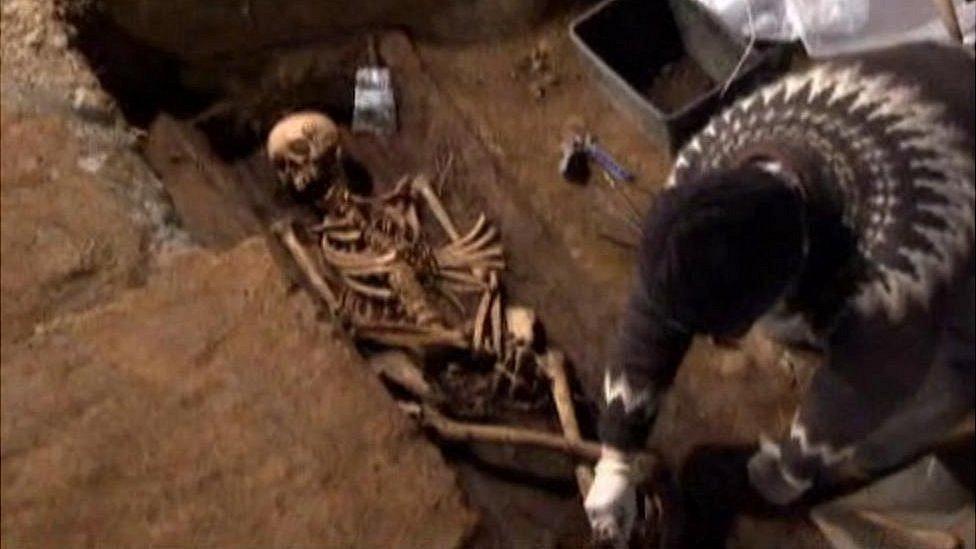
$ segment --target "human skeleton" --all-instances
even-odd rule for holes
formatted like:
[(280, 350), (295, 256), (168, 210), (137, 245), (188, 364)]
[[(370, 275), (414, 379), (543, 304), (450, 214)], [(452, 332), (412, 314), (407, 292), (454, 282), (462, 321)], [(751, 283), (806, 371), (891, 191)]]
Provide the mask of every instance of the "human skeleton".
[[(320, 223), (308, 228), (319, 238), (317, 254), (300, 242), (291, 222), (277, 226), (280, 236), (336, 319), (346, 325), (357, 339), (384, 346), (422, 352), (436, 348), (452, 348), (495, 360), (494, 388), (504, 384), (512, 397), (517, 387), (534, 385), (535, 368), (525, 368), (526, 363), (536, 363), (531, 349), (536, 321), (533, 311), (519, 307), (503, 307), (498, 277), (505, 264), (497, 229), (480, 214), (471, 229), (462, 235), (436, 194), (427, 176), (402, 177), (390, 192), (374, 198), (353, 194), (343, 176), (339, 159), (341, 152), (337, 128), (324, 114), (300, 111), (281, 120), (270, 132), (266, 149), (280, 180), (303, 192), (313, 181), (327, 179), (328, 188), (317, 204), (324, 214)], [(436, 246), (421, 224), (419, 205), (425, 205), (448, 242)], [(465, 298), (477, 304), (471, 316), (465, 308)]]
[[(275, 231), (331, 314), (349, 328), (354, 337), (389, 349), (373, 356), (369, 362), (374, 371), (418, 400), (400, 404), (445, 439), (529, 445), (560, 451), (591, 462), (600, 456), (600, 445), (581, 438), (564, 357), (560, 351), (542, 349), (536, 334), (539, 323), (531, 308), (503, 305), (499, 278), (505, 263), (497, 229), (480, 214), (470, 231), (462, 235), (425, 176), (403, 177), (389, 193), (371, 199), (353, 194), (341, 172), (339, 136), (334, 124), (322, 114), (301, 111), (281, 119), (268, 136), (267, 153), (281, 182), (303, 192), (313, 181), (323, 181), (329, 186), (317, 205), (324, 214), (320, 223), (309, 228), (318, 238), (317, 250), (302, 243), (291, 221), (276, 224)], [(419, 355), (438, 347), (463, 351), (475, 362), (486, 357), (494, 362), (488, 397), (507, 396), (508, 402), (538, 402), (540, 380), (548, 380), (563, 436), (515, 427), (458, 422), (440, 414), (436, 407), (443, 402), (443, 387), (429, 383), (423, 372), (403, 350)], [(425, 204), (448, 241), (436, 246), (422, 227), (418, 204)], [(484, 382), (463, 365), (450, 364), (444, 371), (449, 375), (463, 369), (461, 383), (477, 394)], [(589, 492), (593, 470), (580, 462), (575, 471), (581, 494)], [(648, 472), (658, 466), (656, 457), (637, 452), (635, 460)], [(462, 299), (469, 297), (478, 304), (469, 316)], [(499, 387), (507, 387), (507, 395), (499, 395)]]

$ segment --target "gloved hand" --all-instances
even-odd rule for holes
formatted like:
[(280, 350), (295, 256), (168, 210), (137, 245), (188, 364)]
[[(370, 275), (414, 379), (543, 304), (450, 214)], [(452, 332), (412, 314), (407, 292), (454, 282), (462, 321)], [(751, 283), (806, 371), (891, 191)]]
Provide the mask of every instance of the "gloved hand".
[(813, 482), (798, 477), (791, 473), (782, 459), (782, 451), (780, 446), (761, 435), (760, 440), (760, 449), (750, 459), (747, 466), (750, 483), (767, 501), (777, 505), (787, 505), (799, 499), (810, 487)]
[(624, 453), (604, 446), (601, 457), (596, 466), (594, 481), (584, 503), (585, 508), (594, 536), (594, 541), (600, 544), (608, 544), (618, 548), (626, 547), (636, 520), (636, 496), (634, 467), (628, 461)]

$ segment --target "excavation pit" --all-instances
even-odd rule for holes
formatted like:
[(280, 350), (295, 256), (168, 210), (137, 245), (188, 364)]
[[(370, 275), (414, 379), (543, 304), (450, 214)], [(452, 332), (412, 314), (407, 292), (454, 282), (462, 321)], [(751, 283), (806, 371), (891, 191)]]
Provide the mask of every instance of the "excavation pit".
[[(629, 284), (633, 250), (600, 236), (637, 215), (667, 174), (667, 153), (641, 139), (639, 129), (615, 113), (583, 77), (564, 32), (568, 15), (559, 15), (527, 39), (499, 38), (498, 44), (413, 44), (403, 33), (383, 33), (379, 52), (393, 70), (399, 101), (400, 132), (389, 139), (345, 135), (360, 183), (378, 194), (404, 174), (429, 173), (450, 156), (453, 168), (442, 192), (450, 212), (469, 223), (473, 212), (483, 211), (499, 226), (509, 262), (504, 282), (511, 301), (535, 308), (554, 347), (565, 350), (575, 369), (577, 404), (585, 437), (592, 438), (593, 403), (598, 398), (603, 361), (618, 310)], [(301, 281), (268, 228), (281, 217), (310, 218), (306, 206), (282, 191), (260, 149), (269, 127), (284, 113), (301, 107), (324, 111), (345, 127), (351, 118), (351, 74), (365, 59), (365, 33), (348, 31), (340, 41), (312, 35), (297, 41), (274, 40), (257, 32), (253, 48), (236, 53), (229, 47), (212, 51), (177, 47), (159, 36), (133, 34), (134, 25), (117, 26), (105, 20), (81, 22), (76, 41), (132, 125), (145, 130), (141, 151), (164, 185), (182, 227), (197, 246), (228, 251), (256, 234), (265, 238), (287, 280)], [(504, 447), (445, 445), (445, 454), (456, 467), (472, 505), (482, 511), (482, 525), (471, 545), (484, 547), (584, 545), (588, 533), (568, 460), (552, 453)], [(696, 449), (706, 442), (728, 447), (749, 439), (780, 410), (781, 380), (766, 381), (741, 355), (700, 345), (665, 407), (656, 440), (677, 472), (690, 454), (704, 481), (691, 485), (707, 494), (721, 478)], [(581, 116), (604, 143), (640, 174), (640, 187), (629, 188), (625, 199), (599, 179), (583, 189), (565, 186), (555, 169), (566, 121)], [(560, 76), (542, 99), (535, 98), (521, 73), (510, 74), (526, 50), (550, 50), (552, 69)], [(513, 420), (557, 432), (556, 420), (526, 417)], [(706, 367), (715, 362), (724, 364), (721, 375)], [(727, 410), (742, 408), (748, 411), (730, 415)]]
[[(227, 250), (253, 235), (265, 235), (284, 272), (299, 285), (304, 281), (269, 228), (278, 220), (293, 219), (311, 224), (315, 220), (309, 204), (280, 185), (263, 151), (264, 137), (278, 117), (293, 110), (314, 109), (330, 114), (340, 124), (348, 172), (370, 194), (383, 194), (403, 175), (429, 173), (450, 161), (441, 192), (449, 211), (466, 227), (474, 220), (468, 212), (482, 211), (500, 227), (510, 266), (505, 276), (506, 293), (511, 301), (527, 295), (533, 307), (555, 311), (567, 326), (579, 312), (561, 306), (580, 290), (571, 256), (550, 229), (537, 220), (523, 199), (506, 191), (507, 181), (492, 158), (427, 76), (410, 42), (400, 33), (389, 33), (380, 40), (380, 54), (396, 75), (400, 120), (399, 132), (389, 139), (349, 133), (351, 84), (347, 78), (363, 60), (364, 35), (328, 51), (335, 62), (327, 71), (291, 87), (251, 90), (254, 95), (217, 95), (188, 90), (179, 77), (195, 70), (173, 56), (162, 54), (121, 33), (107, 35), (117, 43), (91, 42), (82, 30), (80, 46), (104, 66), (103, 85), (114, 94), (130, 122), (146, 131), (143, 153), (164, 184), (183, 229), (195, 243), (217, 250)], [(576, 495), (571, 462), (563, 456), (540, 450), (444, 444), (447, 457), (456, 464), (474, 505), (487, 515), (483, 537), (487, 540), (530, 540), (548, 536), (585, 539), (586, 527)], [(130, 63), (137, 55), (152, 57), (159, 82), (144, 82), (125, 72), (111, 70), (113, 59)], [(510, 412), (504, 419), (556, 433), (560, 427), (549, 407), (541, 414)], [(284, 51), (261, 60), (267, 64), (282, 63), (286, 71), (295, 58), (306, 59), (316, 50), (307, 47), (297, 53)], [(506, 506), (532, 510), (532, 520), (514, 520), (519, 528), (500, 528), (511, 521)], [(593, 439), (591, 409), (583, 398), (578, 399), (586, 436)], [(539, 276), (545, 265), (562, 265), (562, 269)], [(543, 316), (548, 332), (560, 329)], [(366, 343), (360, 350), (368, 355), (375, 350)]]

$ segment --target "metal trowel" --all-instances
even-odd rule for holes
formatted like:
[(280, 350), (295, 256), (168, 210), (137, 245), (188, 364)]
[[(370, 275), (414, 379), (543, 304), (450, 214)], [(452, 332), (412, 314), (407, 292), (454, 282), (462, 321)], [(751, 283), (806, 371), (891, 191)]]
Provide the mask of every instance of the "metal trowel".
[(390, 69), (381, 65), (378, 55), (375, 36), (371, 35), (368, 38), (368, 65), (359, 67), (356, 72), (352, 126), (353, 132), (362, 132), (380, 135), (390, 135), (397, 130), (397, 111)]

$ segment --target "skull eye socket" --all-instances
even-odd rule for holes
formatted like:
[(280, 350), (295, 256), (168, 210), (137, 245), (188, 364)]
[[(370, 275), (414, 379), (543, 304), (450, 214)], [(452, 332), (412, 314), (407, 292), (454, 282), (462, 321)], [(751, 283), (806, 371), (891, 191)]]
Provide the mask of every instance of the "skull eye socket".
[(277, 156), (272, 159), (272, 164), (275, 170), (282, 171), (288, 168), (290, 163), (287, 158), (281, 156)]
[(311, 150), (308, 142), (304, 140), (296, 140), (289, 143), (288, 148), (291, 153), (296, 155), (305, 156), (309, 154)]

